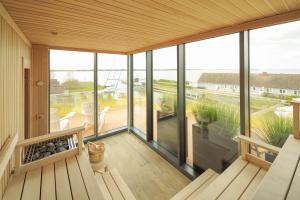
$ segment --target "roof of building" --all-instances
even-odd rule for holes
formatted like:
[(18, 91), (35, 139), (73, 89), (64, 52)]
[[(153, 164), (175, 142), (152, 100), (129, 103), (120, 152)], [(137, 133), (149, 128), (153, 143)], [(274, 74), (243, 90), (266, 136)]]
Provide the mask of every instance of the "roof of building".
[[(250, 85), (253, 86), (257, 87), (274, 88), (291, 89), (295, 90), (299, 90), (300, 88), (300, 74), (271, 74), (264, 72), (263, 73), (259, 73), (251, 74), (250, 77)], [(239, 85), (239, 74), (237, 73), (204, 73), (198, 78), (198, 83), (203, 83), (224, 84)]]

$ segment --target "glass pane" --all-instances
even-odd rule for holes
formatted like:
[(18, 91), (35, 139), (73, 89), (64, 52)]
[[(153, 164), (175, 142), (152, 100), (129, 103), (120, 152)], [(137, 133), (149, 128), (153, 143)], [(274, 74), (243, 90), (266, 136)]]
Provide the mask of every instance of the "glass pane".
[(68, 129), (84, 125), (85, 129), (84, 136), (93, 135), (94, 133), (94, 94), (93, 90), (94, 86), (94, 74), (93, 53), (69, 51), (57, 50), (50, 50), (50, 124), (50, 132)]
[(235, 160), (238, 155), (238, 144), (235, 137), (240, 133), (240, 125), (239, 102), (240, 98), (239, 89), (239, 34), (230, 35), (186, 44), (186, 104), (187, 130), (187, 163), (199, 171), (211, 168), (217, 172), (221, 172)]
[(146, 133), (146, 53), (141, 53), (133, 55), (133, 126), (138, 129), (143, 133)]
[(127, 55), (103, 54), (98, 54), (98, 118), (98, 133), (102, 134), (108, 131), (125, 126), (127, 126)]
[[(290, 102), (294, 98), (300, 96), (300, 21), (290, 23), (253, 30), (250, 33), (250, 60), (251, 68), (250, 82), (251, 102), (250, 106), (251, 110), (251, 136), (273, 145), (281, 147), (287, 138), (292, 132), (292, 114), (293, 110)], [(267, 152), (262, 155), (269, 161), (274, 161), (274, 154)]]
[(177, 156), (178, 136), (178, 129), (177, 106), (177, 47), (170, 47), (153, 51), (153, 104), (153, 131), (154, 129), (153, 137), (154, 141), (155, 141), (171, 153)]

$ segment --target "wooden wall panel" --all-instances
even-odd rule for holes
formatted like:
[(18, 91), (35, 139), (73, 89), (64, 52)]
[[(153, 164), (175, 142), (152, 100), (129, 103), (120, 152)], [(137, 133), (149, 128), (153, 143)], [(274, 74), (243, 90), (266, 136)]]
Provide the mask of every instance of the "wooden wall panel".
[[(48, 72), (49, 74), (48, 65), (48, 55), (49, 51), (48, 47), (40, 45), (32, 45), (32, 57), (31, 80), (31, 88), (32, 92), (31, 99), (32, 103), (31, 110), (31, 131), (30, 136), (33, 137), (46, 134), (48, 133), (48, 78)], [(37, 83), (43, 81), (43, 85), (38, 86)]]
[[(0, 80), (0, 149), (6, 141), (9, 136), (18, 133), (21, 140), (24, 136), (24, 123), (23, 80), (23, 74), (22, 57), (26, 60), (28, 68), (30, 65), (31, 48), (22, 38), (16, 29), (11, 26), (12, 22), (6, 22), (7, 15), (3, 15), (3, 10), (0, 10)], [(9, 179), (13, 164), (12, 159), (0, 181), (0, 199), (2, 196)]]

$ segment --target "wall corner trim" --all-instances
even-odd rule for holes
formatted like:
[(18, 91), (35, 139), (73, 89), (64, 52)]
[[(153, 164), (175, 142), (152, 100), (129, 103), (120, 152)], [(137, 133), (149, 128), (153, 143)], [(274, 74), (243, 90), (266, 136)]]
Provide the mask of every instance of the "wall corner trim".
[(0, 15), (16, 32), (23, 41), (30, 47), (31, 47), (31, 43), (24, 34), (12, 18), (7, 11), (1, 2), (0, 3)]

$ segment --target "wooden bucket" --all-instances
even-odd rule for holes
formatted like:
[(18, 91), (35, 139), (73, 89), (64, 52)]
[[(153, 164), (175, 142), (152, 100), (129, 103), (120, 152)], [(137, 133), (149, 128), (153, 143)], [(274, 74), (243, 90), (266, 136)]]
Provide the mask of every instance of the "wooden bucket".
[(88, 147), (89, 158), (90, 162), (95, 163), (101, 162), (103, 159), (104, 158), (105, 146), (103, 142), (97, 142), (91, 143), (93, 142), (89, 142), (87, 143)]

